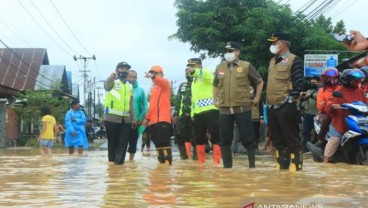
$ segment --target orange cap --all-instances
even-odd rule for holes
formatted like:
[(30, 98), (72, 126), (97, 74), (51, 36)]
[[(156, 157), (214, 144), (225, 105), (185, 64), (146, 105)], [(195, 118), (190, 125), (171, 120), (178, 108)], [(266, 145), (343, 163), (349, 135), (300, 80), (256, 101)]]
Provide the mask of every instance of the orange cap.
[(152, 71), (158, 73), (163, 73), (163, 68), (162, 67), (158, 65), (155, 65), (151, 67), (149, 71)]

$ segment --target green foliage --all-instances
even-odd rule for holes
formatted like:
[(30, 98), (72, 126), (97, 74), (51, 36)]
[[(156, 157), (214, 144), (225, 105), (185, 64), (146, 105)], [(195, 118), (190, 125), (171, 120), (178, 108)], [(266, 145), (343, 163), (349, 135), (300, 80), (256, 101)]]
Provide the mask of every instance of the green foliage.
[[(223, 55), (226, 41), (236, 41), (241, 43), (242, 51), (240, 58), (249, 61), (260, 71), (261, 75), (266, 76), (266, 71), (272, 54), (268, 51), (270, 45), (267, 40), (273, 32), (282, 31), (291, 34), (292, 38), (291, 43), (291, 51), (302, 58), (306, 50), (344, 50), (344, 47), (333, 39), (330, 34), (333, 29), (330, 18), (326, 18), (322, 16), (315, 20), (310, 21), (304, 20), (304, 15), (300, 13), (294, 14), (288, 5), (279, 5), (273, 1), (269, 0), (213, 0), (209, 1), (187, 0), (176, 0), (175, 5), (178, 9), (176, 16), (178, 17), (177, 24), (178, 28), (177, 32), (169, 37), (169, 39), (177, 39), (183, 42), (189, 42), (193, 51), (197, 53), (201, 53), (201, 58), (210, 57), (217, 57)], [(338, 27), (343, 28), (340, 23)]]
[(56, 118), (57, 122), (63, 123), (65, 114), (68, 109), (68, 101), (64, 99), (53, 96), (53, 90), (38, 91), (28, 90), (23, 93), (18, 93), (15, 97), (16, 100), (21, 101), (25, 104), (22, 106), (15, 106), (14, 109), (21, 117), (23, 121), (27, 123), (32, 121), (35, 122), (40, 122), (40, 108), (43, 106), (47, 106), (50, 108), (52, 115)]
[(338, 21), (334, 27), (333, 32), (334, 33), (340, 33), (338, 32), (346, 33), (346, 29), (345, 24), (341, 19), (340, 21)]

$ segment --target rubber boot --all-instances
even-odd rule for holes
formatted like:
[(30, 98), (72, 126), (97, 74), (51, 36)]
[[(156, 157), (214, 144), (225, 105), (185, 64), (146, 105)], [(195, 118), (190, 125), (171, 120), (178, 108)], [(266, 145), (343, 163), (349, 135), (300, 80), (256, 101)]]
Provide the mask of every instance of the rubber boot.
[(164, 163), (171, 165), (172, 163), (172, 148), (170, 147), (165, 147), (163, 148), (164, 160), (165, 160)]
[(178, 146), (177, 144), (180, 155), (181, 159), (184, 160), (188, 159), (187, 153), (186, 151), (186, 147), (182, 144), (178, 144)]
[(291, 153), (290, 156), (290, 164), (289, 171), (295, 172), (296, 171), (300, 171), (302, 170), (303, 160), (303, 153), (301, 152), (297, 152), (299, 153)]
[(165, 158), (163, 150), (163, 148), (156, 148), (157, 156), (159, 163), (165, 163)]
[(225, 145), (227, 146), (221, 146), (221, 152), (223, 164), (224, 169), (225, 168), (232, 168), (232, 153), (231, 146), (229, 145)]
[(289, 156), (290, 156), (287, 152), (286, 150), (276, 150), (277, 165), (276, 168), (277, 170), (288, 169), (289, 169), (290, 164), (290, 160)]
[(249, 148), (247, 148), (248, 160), (249, 164), (249, 168), (255, 168), (255, 148), (251, 147)]
[(199, 164), (200, 163), (205, 163), (205, 145), (196, 145), (196, 150)]
[(215, 164), (219, 164), (221, 161), (221, 149), (219, 145), (217, 144), (213, 144), (213, 160)]
[(191, 142), (185, 142), (185, 148), (186, 150), (187, 158), (191, 158), (191, 149), (192, 145)]

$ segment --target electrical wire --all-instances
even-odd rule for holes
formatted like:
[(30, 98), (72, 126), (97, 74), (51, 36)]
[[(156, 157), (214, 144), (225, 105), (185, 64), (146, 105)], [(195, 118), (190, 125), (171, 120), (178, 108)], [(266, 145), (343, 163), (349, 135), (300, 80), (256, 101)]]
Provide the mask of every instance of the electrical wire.
[(7, 49), (11, 50), (14, 55), (22, 62), (32, 70), (42, 77), (46, 79), (47, 80), (52, 81), (50, 82), (54, 83), (58, 84), (59, 83), (55, 81), (51, 79), (50, 79), (44, 75), (40, 73), (39, 72), (39, 71), (33, 68), (30, 64), (26, 62), (11, 48), (0, 39), (0, 41)]
[(65, 41), (53, 27), (51, 24), (43, 14), (41, 11), (36, 5), (33, 1), (34, 0), (30, 0), (30, 1), (37, 11), (47, 24), (62, 42), (72, 51), (76, 54), (79, 54)]
[(64, 52), (68, 55), (72, 57), (72, 54), (67, 51), (59, 44), (52, 38), (50, 34), (48, 34), (48, 33), (40, 24), (27, 9), (21, 2), (22, 1), (18, 0), (17, 1), (21, 6), (28, 14), (32, 19), (40, 28), (57, 46)]
[(52, 0), (50, 0), (51, 3), (53, 7), (56, 11), (63, 22), (65, 26), (66, 26), (69, 31), (80, 45), (90, 56), (91, 54), (81, 42), (74, 33), (69, 26), (59, 11), (55, 5)]
[(33, 47), (31, 43), (30, 43), (26, 40), (19, 34), (9, 25), (5, 22), (7, 21), (4, 21), (2, 17), (0, 17), (0, 22), (12, 32), (18, 36), (24, 43), (30, 47)]

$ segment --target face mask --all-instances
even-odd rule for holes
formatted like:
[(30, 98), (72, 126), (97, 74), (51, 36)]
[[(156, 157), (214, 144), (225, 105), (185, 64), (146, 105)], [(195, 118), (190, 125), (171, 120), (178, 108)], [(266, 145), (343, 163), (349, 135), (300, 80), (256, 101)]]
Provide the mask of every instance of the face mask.
[(235, 52), (231, 52), (233, 53), (225, 53), (224, 57), (227, 62), (233, 62), (235, 59)]
[(337, 84), (338, 82), (338, 80), (336, 79), (331, 79), (333, 80), (328, 80), (326, 83), (326, 85), (328, 85), (332, 86)]
[(274, 54), (277, 54), (280, 50), (278, 46), (276, 45), (271, 45), (270, 48), (270, 52)]
[(127, 78), (128, 74), (128, 72), (119, 72), (118, 75), (120, 79), (124, 79)]
[(318, 87), (318, 85), (316, 84), (311, 84), (311, 86), (313, 89), (317, 89)]

